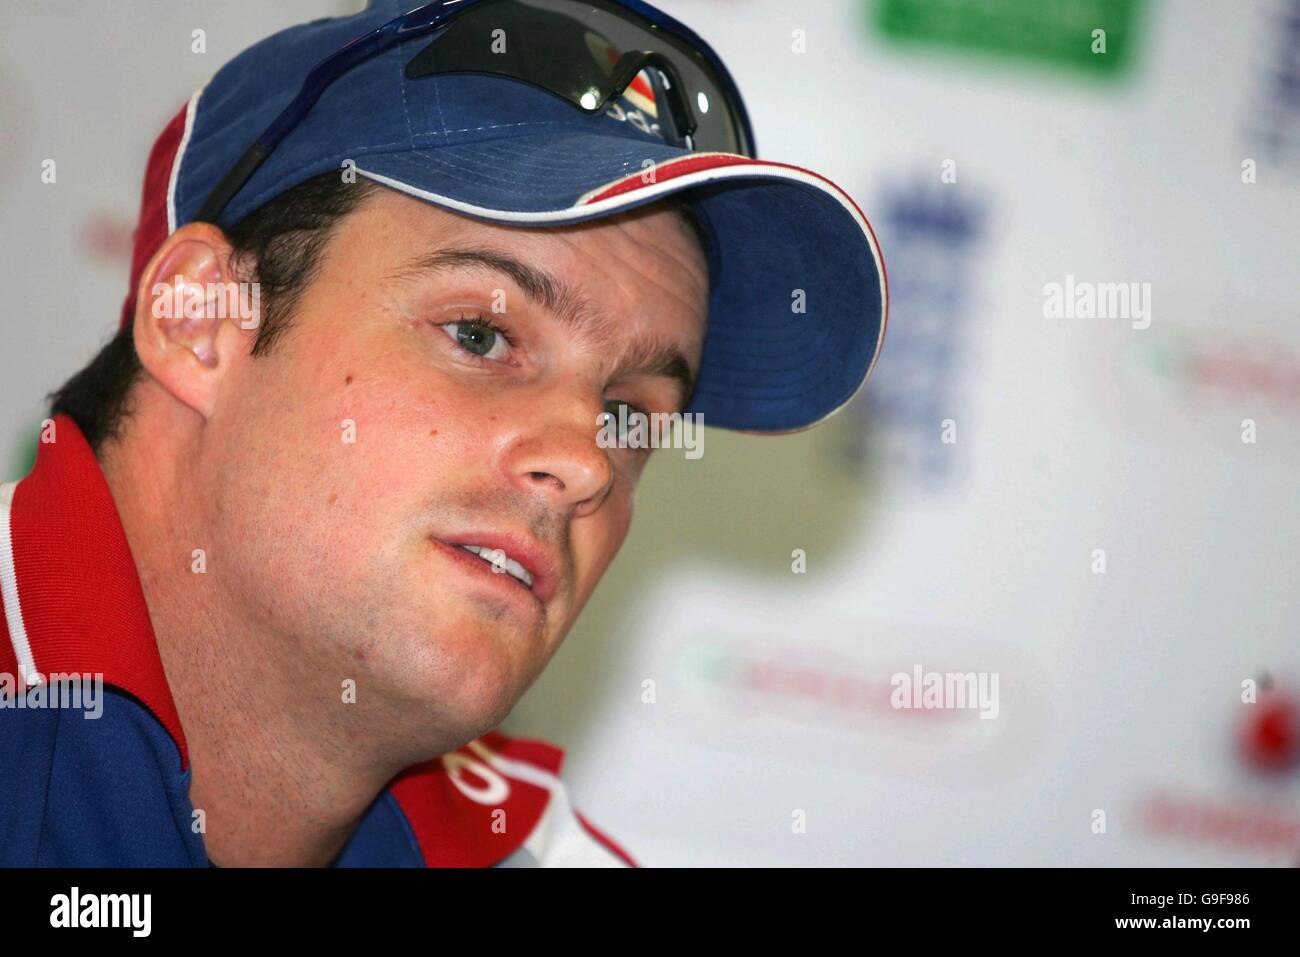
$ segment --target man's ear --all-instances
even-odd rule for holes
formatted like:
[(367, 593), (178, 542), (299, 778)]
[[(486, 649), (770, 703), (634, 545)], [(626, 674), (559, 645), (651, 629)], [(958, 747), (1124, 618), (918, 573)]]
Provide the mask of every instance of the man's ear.
[(221, 380), (240, 350), (248, 352), (247, 339), (254, 334), (261, 315), (256, 283), (241, 283), (231, 259), (232, 247), (219, 227), (205, 223), (190, 223), (177, 230), (166, 239), (144, 269), (137, 292), (133, 339), (142, 366), (168, 393), (206, 418), (211, 415)]

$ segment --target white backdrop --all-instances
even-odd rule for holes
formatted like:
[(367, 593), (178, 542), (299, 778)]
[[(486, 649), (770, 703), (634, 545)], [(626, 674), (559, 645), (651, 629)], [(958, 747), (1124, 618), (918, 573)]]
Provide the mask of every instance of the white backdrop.
[[(855, 196), (877, 230), (890, 272), (892, 325), (878, 372), (854, 405), (813, 433), (771, 440), (709, 431), (700, 461), (662, 452), (646, 478), (630, 541), (583, 619), (504, 729), (560, 743), (577, 805), (645, 864), (1294, 864), (1300, 860), (1300, 768), (1268, 772), (1247, 742), (1294, 761), (1298, 745), (1265, 722), (1300, 701), (1296, 564), (1300, 399), (1296, 265), (1300, 251), (1300, 105), (1279, 92), (1278, 74), (1300, 75), (1296, 2), (984, 4), (1023, 20), (1029, 42), (1068, 8), (1089, 45), (1089, 17), (1131, 10), (1122, 71), (982, 51), (978, 29), (959, 47), (891, 40), (879, 16), (912, 5), (872, 0), (662, 0), (661, 5), (711, 41), (734, 71), (753, 115), (761, 155), (828, 174)], [(0, 5), (0, 268), (8, 303), (0, 361), (0, 462), (20, 473), (46, 394), (85, 362), (113, 329), (124, 290), (143, 165), (153, 139), (189, 93), (235, 52), (279, 27), (356, 7), (319, 0), (274, 3), (41, 3)], [(892, 709), (890, 675), (924, 669), (1000, 674), (1000, 714)], [(1044, 284), (1079, 281), (1150, 283), (1152, 321), (1044, 317)], [(1243, 680), (1272, 681), (1255, 706), (1241, 702)], [(945, 18), (968, 16), (971, 2), (944, 1)], [(39, 182), (43, 159), (57, 159), (57, 183)], [(206, 30), (207, 53), (190, 52), (193, 29)], [(791, 572), (794, 550), (806, 554), (806, 573)]]

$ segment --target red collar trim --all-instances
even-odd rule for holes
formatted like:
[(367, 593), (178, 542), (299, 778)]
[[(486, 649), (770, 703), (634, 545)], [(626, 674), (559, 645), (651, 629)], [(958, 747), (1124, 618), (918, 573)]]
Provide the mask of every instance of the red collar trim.
[(494, 730), (454, 751), (403, 771), (389, 786), (414, 833), (427, 867), (486, 867), (498, 863), (522, 846), (537, 826), (549, 802), (563, 762), (564, 750), (541, 740), (512, 739)]
[[(60, 414), (43, 431), (34, 469), (15, 486), (10, 514), (10, 531), (18, 607), (35, 671), (41, 674), (60, 673), (103, 674), (103, 681), (131, 694), (153, 713), (177, 744), (182, 770), (188, 768), (188, 752), (180, 721), (166, 678), (139, 578), (117, 510), (96, 457), (76, 423)], [(0, 643), (0, 669), (17, 675), (17, 655), (12, 639)]]

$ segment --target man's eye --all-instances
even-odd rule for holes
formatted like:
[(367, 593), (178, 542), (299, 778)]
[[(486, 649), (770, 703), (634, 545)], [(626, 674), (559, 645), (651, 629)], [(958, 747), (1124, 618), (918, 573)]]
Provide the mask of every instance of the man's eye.
[(440, 328), (461, 348), (475, 356), (498, 361), (503, 360), (509, 353), (509, 343), (502, 330), (488, 322), (478, 319), (462, 319), (458, 321), (441, 324)]
[(616, 399), (607, 399), (604, 403), (604, 412), (617, 420), (620, 415), (620, 409), (626, 405), (626, 411), (623, 415), (628, 416), (641, 411), (638, 407), (632, 405)]
[(625, 439), (628, 433), (635, 424), (638, 416), (644, 420), (648, 418), (647, 414), (639, 407), (616, 399), (605, 400), (604, 409), (605, 421), (615, 432), (620, 439)]

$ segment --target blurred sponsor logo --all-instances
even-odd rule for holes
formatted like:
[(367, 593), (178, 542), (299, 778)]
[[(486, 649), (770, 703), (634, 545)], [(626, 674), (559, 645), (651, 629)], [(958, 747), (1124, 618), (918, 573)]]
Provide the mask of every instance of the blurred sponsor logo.
[[(979, 705), (964, 707), (895, 707), (898, 673), (914, 676), (914, 664), (865, 655), (851, 656), (810, 636), (796, 645), (694, 632), (668, 651), (675, 679), (674, 701), (686, 706), (674, 727), (696, 741), (707, 740), (738, 751), (764, 750), (781, 760), (816, 760), (836, 766), (856, 764), (876, 772), (952, 784), (1003, 784), (1038, 756), (1047, 730), (1051, 696), (1048, 677), (1024, 657), (1021, 649), (986, 650), (975, 657), (998, 661), (997, 673), (1008, 680), (1009, 693), (998, 698), (999, 721), (985, 721)], [(929, 673), (958, 675), (975, 674), (975, 670), (953, 668), (933, 671)], [(936, 650), (924, 660), (937, 663), (951, 657)]]
[(1162, 439), (1182, 441), (1213, 436), (1217, 448), (1225, 447), (1218, 437), (1235, 434), (1246, 418), (1255, 420), (1270, 444), (1300, 448), (1300, 434), (1293, 426), (1300, 413), (1300, 350), (1279, 331), (1268, 332), (1270, 317), (1267, 309), (1258, 309), (1251, 329), (1182, 325), (1166, 318), (1139, 336), (1121, 334), (1098, 337), (1099, 351), (1085, 350), (1082, 354), (1097, 382), (1096, 390), (1112, 417)]
[(986, 231), (982, 207), (952, 187), (924, 181), (886, 190), (881, 205), (881, 240), (889, 255), (891, 319), (885, 358), (849, 410), (856, 423), (843, 454), (849, 468), (859, 470), (877, 457), (876, 442), (883, 446), (881, 458), (904, 472), (909, 486), (939, 487), (948, 483), (960, 445), (941, 441), (943, 425), (961, 407), (959, 370), (965, 365), (965, 333), (973, 321), (974, 280)]
[(1037, 62), (1079, 75), (1114, 77), (1126, 72), (1135, 54), (1138, 0), (869, 0), (881, 35), (899, 44), (996, 55), (1004, 59)]
[[(842, 722), (869, 721), (886, 715), (893, 709), (890, 700), (893, 688), (887, 672), (871, 673), (866, 669), (828, 660), (822, 656), (794, 655), (791, 650), (770, 649), (765, 652), (714, 642), (698, 646), (679, 657), (679, 674), (688, 686), (714, 693), (731, 705), (742, 707), (762, 701), (809, 714), (819, 713), (828, 718), (833, 712)], [(820, 663), (808, 664), (809, 657)]]
[(1250, 139), (1259, 146), (1264, 156), (1276, 162), (1295, 164), (1300, 161), (1300, 0), (1287, 0), (1279, 4), (1265, 6), (1263, 15), (1266, 21), (1260, 33), (1266, 51), (1259, 68), (1257, 90), (1254, 102), (1246, 112)]
[(1300, 358), (1284, 343), (1266, 340), (1244, 341), (1235, 336), (1177, 331), (1149, 347), (1135, 346), (1128, 357), (1132, 367), (1178, 391), (1208, 398), (1220, 395), (1237, 403), (1243, 396), (1252, 396), (1282, 407), (1300, 410)]
[(1278, 863), (1294, 859), (1300, 852), (1300, 812), (1291, 807), (1281, 807), (1268, 804), (1226, 800), (1192, 795), (1177, 795), (1164, 791), (1154, 791), (1140, 801), (1138, 814), (1141, 828), (1148, 834), (1223, 851), (1263, 856)]

